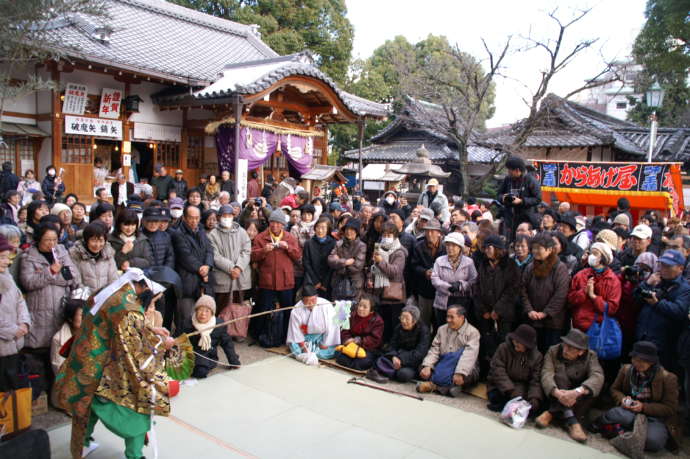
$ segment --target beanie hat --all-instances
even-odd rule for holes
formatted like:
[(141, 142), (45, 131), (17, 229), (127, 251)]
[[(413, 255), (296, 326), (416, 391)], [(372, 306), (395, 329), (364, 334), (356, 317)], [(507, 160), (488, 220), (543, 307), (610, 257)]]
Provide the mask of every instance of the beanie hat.
[(607, 229), (603, 229), (598, 232), (596, 236), (596, 242), (604, 242), (610, 247), (612, 251), (616, 251), (617, 249), (618, 236), (613, 230)]
[(228, 214), (232, 215), (234, 213), (233, 210), (232, 206), (225, 204), (227, 205), (222, 205), (218, 210), (217, 214), (220, 216), (221, 215)]
[(70, 207), (65, 204), (61, 203), (57, 203), (53, 205), (53, 206), (50, 213), (53, 215), (59, 216), (60, 213), (66, 210), (70, 212), (71, 214), (71, 211)]
[(276, 209), (271, 212), (269, 219), (269, 223), (272, 222), (276, 222), (280, 223), (284, 225), (286, 224), (286, 217), (285, 213), (281, 210), (280, 209)]
[(194, 311), (201, 307), (206, 307), (210, 309), (215, 316), (216, 310), (216, 303), (213, 297), (209, 295), (202, 295), (196, 302), (194, 306)]
[(614, 218), (613, 223), (615, 224), (619, 224), (624, 225), (628, 227), (630, 227), (630, 220), (626, 214), (624, 213), (620, 213)]
[(410, 304), (404, 307), (401, 312), (408, 312), (413, 318), (415, 322), (418, 322), (420, 317), (420, 311), (418, 307)]
[(613, 260), (613, 256), (612, 251), (608, 244), (603, 242), (596, 242), (591, 245), (590, 249), (596, 249), (600, 251), (606, 265), (610, 265)]

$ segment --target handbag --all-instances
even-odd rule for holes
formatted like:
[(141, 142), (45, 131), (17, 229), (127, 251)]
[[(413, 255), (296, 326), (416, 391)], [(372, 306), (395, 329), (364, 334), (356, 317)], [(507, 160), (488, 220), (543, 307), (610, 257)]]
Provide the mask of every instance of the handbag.
[(0, 434), (15, 436), (31, 427), (32, 403), (32, 388), (23, 388), (0, 393)]
[[(234, 291), (231, 290), (228, 304), (224, 307), (219, 315), (221, 322), (245, 317), (251, 314), (252, 306), (248, 301), (244, 301), (241, 303), (234, 303), (232, 302)], [(248, 333), (249, 319), (245, 318), (234, 322), (227, 325), (227, 332), (229, 336), (234, 337), (246, 338)]]
[(283, 311), (280, 309), (275, 309), (268, 317), (264, 329), (259, 335), (258, 340), (261, 347), (265, 348), (269, 348), (281, 346), (286, 344), (289, 315), (289, 311)]
[(345, 276), (338, 279), (334, 286), (332, 295), (334, 300), (347, 300), (355, 298), (355, 292), (352, 283), (351, 279)]
[(622, 352), (622, 332), (618, 323), (615, 319), (608, 316), (608, 302), (605, 303), (603, 318), (600, 324), (597, 322), (598, 314), (595, 315), (594, 321), (587, 332), (590, 348), (595, 351), (600, 359), (605, 360), (611, 360), (620, 357)]
[(383, 287), (382, 296), (382, 300), (398, 302), (402, 303), (405, 299), (405, 288), (403, 282), (396, 282), (390, 281), (388, 286)]

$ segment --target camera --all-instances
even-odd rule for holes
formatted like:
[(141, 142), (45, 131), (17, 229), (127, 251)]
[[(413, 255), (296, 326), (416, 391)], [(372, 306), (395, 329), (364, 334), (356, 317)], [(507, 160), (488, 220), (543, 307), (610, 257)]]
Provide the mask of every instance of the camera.
[(262, 204), (262, 200), (259, 198), (254, 198), (254, 202), (257, 206), (261, 206)]
[(631, 407), (634, 403), (633, 399), (629, 398), (625, 398), (623, 401), (623, 405), (627, 407)]
[(280, 243), (278, 242), (273, 242), (272, 245), (274, 249), (276, 249), (280, 247)]
[(634, 283), (638, 283), (642, 281), (646, 276), (649, 271), (647, 268), (637, 265), (627, 266), (623, 268), (623, 273), (624, 279), (630, 282)]
[(640, 296), (645, 299), (648, 299), (653, 297), (656, 292), (655, 290), (649, 289), (641, 289), (640, 292)]
[(518, 197), (511, 193), (506, 195), (503, 198), (503, 204), (506, 205), (512, 205), (513, 203), (517, 198)]

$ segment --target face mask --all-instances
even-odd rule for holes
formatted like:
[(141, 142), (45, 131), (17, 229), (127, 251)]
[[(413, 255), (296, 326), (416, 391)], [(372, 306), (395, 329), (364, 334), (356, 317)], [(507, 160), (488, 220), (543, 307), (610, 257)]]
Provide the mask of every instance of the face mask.
[(385, 246), (389, 246), (389, 245), (393, 244), (394, 240), (393, 238), (382, 238), (381, 240), (381, 244)]
[(395, 201), (394, 197), (390, 196), (388, 196), (387, 198), (386, 196), (386, 201), (389, 205), (393, 205)]
[(55, 170), (52, 170), (52, 169), (48, 171), (48, 175), (51, 176), (55, 176), (55, 172), (56, 174)]
[(598, 256), (591, 254), (588, 257), (588, 263), (590, 267), (595, 267), (599, 265), (600, 259)]
[(172, 217), (175, 218), (179, 218), (182, 216), (183, 212), (183, 210), (181, 209), (172, 209), (171, 212)]
[(322, 210), (322, 206), (320, 205), (314, 205), (314, 207), (317, 212), (321, 212)]
[(224, 217), (220, 219), (220, 223), (222, 227), (226, 228), (230, 228), (231, 227), (233, 222), (233, 218), (231, 217)]

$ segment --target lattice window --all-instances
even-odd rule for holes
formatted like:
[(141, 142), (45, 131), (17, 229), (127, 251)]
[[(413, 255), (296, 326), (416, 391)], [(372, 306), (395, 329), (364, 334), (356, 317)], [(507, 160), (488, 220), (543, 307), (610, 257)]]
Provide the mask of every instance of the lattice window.
[(187, 169), (201, 169), (203, 164), (204, 144), (204, 136), (193, 136), (188, 136), (187, 155)]
[(93, 161), (93, 154), (92, 139), (90, 136), (72, 135), (63, 135), (62, 140), (62, 150), (61, 161), (62, 163), (85, 164), (91, 164)]
[(167, 167), (167, 168), (176, 169), (180, 167), (180, 143), (158, 143), (156, 147), (157, 156), (157, 163), (161, 163)]
[(13, 170), (16, 170), (16, 139), (12, 138), (4, 138), (5, 142), (8, 146), (0, 145), (0, 164), (8, 161), (12, 163), (13, 167)]

